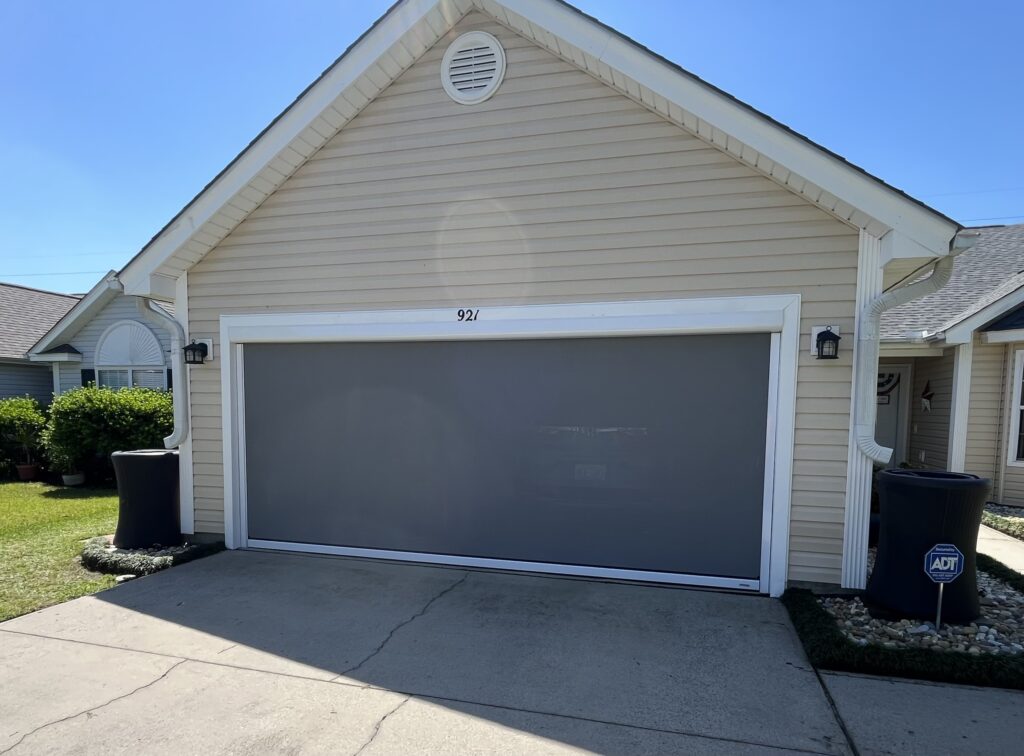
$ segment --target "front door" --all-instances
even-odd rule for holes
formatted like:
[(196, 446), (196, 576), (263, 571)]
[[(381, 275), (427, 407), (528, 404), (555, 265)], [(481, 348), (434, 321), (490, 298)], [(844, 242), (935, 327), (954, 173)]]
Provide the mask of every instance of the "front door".
[(910, 370), (908, 365), (883, 365), (879, 366), (877, 393), (876, 441), (883, 446), (894, 450), (890, 466), (895, 467), (906, 461), (906, 417)]

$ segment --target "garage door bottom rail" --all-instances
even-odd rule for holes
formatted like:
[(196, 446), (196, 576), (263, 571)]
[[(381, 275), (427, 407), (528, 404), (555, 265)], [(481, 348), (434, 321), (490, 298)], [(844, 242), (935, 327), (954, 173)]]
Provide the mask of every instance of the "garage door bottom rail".
[(639, 582), (647, 582), (687, 586), (729, 589), (750, 592), (761, 592), (760, 580), (756, 579), (663, 572), (581, 565), (551, 563), (428, 553), (254, 539), (249, 538), (246, 544), (247, 548), (407, 562), (463, 567), (539, 573)]

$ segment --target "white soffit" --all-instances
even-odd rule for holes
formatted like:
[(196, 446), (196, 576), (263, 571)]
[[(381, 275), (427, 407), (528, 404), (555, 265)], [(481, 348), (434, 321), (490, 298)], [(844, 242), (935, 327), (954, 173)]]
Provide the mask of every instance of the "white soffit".
[(846, 222), (884, 240), (893, 231), (883, 258), (945, 255), (959, 225), (905, 195), (561, 1), (557, 0), (402, 0), (362, 36), (130, 261), (119, 274), (127, 294), (167, 298), (171, 281), (197, 262), (373, 99), (472, 10), (478, 10), (599, 79)]

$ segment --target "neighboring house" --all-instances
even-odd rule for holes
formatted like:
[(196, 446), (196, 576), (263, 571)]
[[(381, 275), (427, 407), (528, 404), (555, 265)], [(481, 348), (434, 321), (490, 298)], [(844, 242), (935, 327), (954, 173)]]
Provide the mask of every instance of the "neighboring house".
[(992, 500), (1024, 507), (1024, 426), (1021, 422), (1024, 393), (1024, 224), (978, 229), (979, 239), (971, 249), (957, 257), (950, 282), (938, 292), (890, 310), (882, 317), (882, 344), (879, 371), (878, 440), (891, 443), (897, 451), (893, 462), (916, 467), (970, 472), (993, 479)]
[[(790, 581), (865, 585), (872, 462), (890, 458), (874, 441), (879, 310), (942, 284), (951, 269), (950, 252), (968, 244), (959, 225), (571, 7), (555, 0), (409, 0), (397, 3), (116, 275), (126, 294), (171, 303), (187, 338), (210, 341), (207, 359), (174, 382), (176, 425), (167, 445), (181, 445), (181, 517), (185, 531), (224, 539), (230, 548), (255, 547), (724, 587), (778, 595)], [(828, 327), (841, 338), (837, 359), (816, 359), (817, 334)], [(885, 128), (876, 100), (851, 92), (866, 125)], [(883, 296), (881, 291), (929, 263), (934, 277)]]
[[(122, 294), (112, 270), (43, 334), (38, 335), (29, 352), (29, 358), (36, 364), (50, 366), (53, 374), (51, 391), (58, 394), (92, 382), (100, 386), (115, 388), (138, 386), (159, 389), (171, 388), (173, 382), (169, 359), (170, 337), (165, 329), (154, 328), (141, 317), (135, 299)], [(173, 305), (164, 305), (164, 309), (173, 311)]]
[(28, 395), (34, 397), (43, 405), (49, 404), (55, 389), (54, 373), (44, 365), (33, 364), (29, 359), (27, 352), (36, 341), (77, 303), (79, 297), (34, 289), (12, 284), (0, 283), (0, 399)]

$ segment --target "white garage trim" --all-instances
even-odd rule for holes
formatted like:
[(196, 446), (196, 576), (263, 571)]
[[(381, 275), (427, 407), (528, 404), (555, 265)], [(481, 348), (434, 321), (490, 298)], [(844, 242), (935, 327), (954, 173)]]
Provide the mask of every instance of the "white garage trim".
[[(799, 333), (800, 295), (772, 295), (745, 297), (475, 308), (470, 306), (419, 310), (221, 315), (220, 323), (224, 461), (225, 541), (229, 548), (270, 548), (376, 558), (557, 573), (616, 579), (644, 580), (752, 590), (779, 596), (785, 588), (788, 568), (788, 549)], [(247, 537), (243, 344), (250, 343), (305, 343), (488, 339), (518, 339), (744, 333), (772, 333), (771, 346), (760, 581), (552, 564), (251, 540)]]

